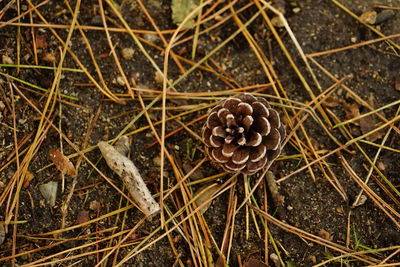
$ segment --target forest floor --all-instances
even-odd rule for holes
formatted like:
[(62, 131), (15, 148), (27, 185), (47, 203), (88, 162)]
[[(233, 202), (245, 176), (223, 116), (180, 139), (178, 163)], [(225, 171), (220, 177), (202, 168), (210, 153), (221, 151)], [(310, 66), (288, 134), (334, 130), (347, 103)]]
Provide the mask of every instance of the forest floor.
[[(261, 0), (203, 1), (187, 24), (179, 26), (173, 22), (172, 13), (191, 1), (183, 1), (172, 9), (170, 1), (143, 0), (85, 1), (14, 0), (0, 2), (0, 219), (0, 266), (122, 266), (394, 266), (400, 264), (400, 12), (400, 2), (388, 0), (314, 0), (265, 2)], [(282, 153), (266, 174), (276, 178), (266, 183), (265, 170), (250, 176), (228, 174), (207, 159), (200, 133), (208, 110), (221, 99), (245, 92), (265, 97), (280, 114), (288, 133)], [(130, 156), (156, 200), (161, 204), (161, 213), (149, 219), (138, 209), (116, 173), (108, 167), (97, 146), (100, 141), (115, 141), (122, 136), (130, 137)]]

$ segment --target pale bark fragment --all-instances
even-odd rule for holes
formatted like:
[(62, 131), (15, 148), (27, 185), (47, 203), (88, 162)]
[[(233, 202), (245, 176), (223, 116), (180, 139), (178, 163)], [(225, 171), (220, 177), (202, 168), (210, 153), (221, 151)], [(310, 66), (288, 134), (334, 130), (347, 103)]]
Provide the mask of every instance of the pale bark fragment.
[(116, 148), (103, 141), (99, 142), (98, 146), (109, 167), (120, 176), (125, 185), (134, 201), (135, 201), (140, 209), (147, 217), (151, 217), (160, 211), (159, 205), (153, 198), (138, 170), (132, 161), (124, 155), (128, 151), (125, 149), (121, 149), (121, 147), (129, 147), (127, 143), (129, 139), (126, 137), (122, 137), (117, 143)]

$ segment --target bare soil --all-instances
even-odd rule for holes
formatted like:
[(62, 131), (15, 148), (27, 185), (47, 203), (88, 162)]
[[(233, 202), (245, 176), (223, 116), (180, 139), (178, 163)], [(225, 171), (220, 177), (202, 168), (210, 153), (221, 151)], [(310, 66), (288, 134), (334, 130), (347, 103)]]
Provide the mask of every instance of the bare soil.
[[(326, 179), (315, 163), (312, 168), (316, 176), (314, 181), (306, 169), (279, 183), (279, 192), (284, 198), (284, 217), (279, 219), (297, 228), (354, 250), (387, 248), (400, 245), (400, 232), (393, 221), (370, 199), (358, 207), (351, 207), (361, 189), (343, 168), (338, 154), (333, 154), (326, 159), (349, 199), (344, 200)], [(19, 194), (17, 228), (10, 224), (0, 249), (0, 259), (12, 255), (13, 231), (17, 229), (15, 255), (41, 247), (45, 249), (18, 256), (14, 262), (23, 265), (96, 240), (135, 226), (143, 216), (137, 208), (130, 208), (127, 212), (105, 218), (87, 226), (40, 238), (39, 234), (61, 229), (61, 208), (71, 188), (72, 180), (71, 176), (65, 176), (65, 190), (61, 190), (61, 173), (52, 165), (48, 153), (51, 148), (60, 148), (60, 136), (52, 127), (28, 167), (34, 178)], [(77, 99), (63, 98), (62, 117), (58, 116), (59, 104), (51, 118), (74, 144), (81, 148), (91, 119), (95, 113), (99, 115), (89, 139), (88, 147), (95, 146), (98, 142), (116, 137), (142, 109), (137, 99), (120, 104), (108, 100), (82, 72), (63, 71), (59, 92)], [(400, 61), (397, 49), (385, 42), (378, 42), (373, 44), (314, 58), (338, 79), (351, 75), (344, 83), (365, 101), (373, 99), (375, 108), (400, 100), (400, 91), (396, 88), (400, 75)], [(330, 1), (323, 0), (286, 1), (285, 17), (305, 54), (334, 49), (379, 37)], [(79, 168), (77, 183), (69, 205), (65, 223), (67, 227), (77, 224), (78, 215), (88, 214), (83, 220), (93, 219), (131, 204), (84, 160)], [(41, 117), (17, 92), (9, 87), (10, 80), (1, 75), (1, 101), (6, 105), (0, 115), (0, 167), (8, 162), (7, 156), (15, 149), (13, 130), (13, 117), (8, 105), (14, 100), (18, 141), (29, 136), (21, 151), (32, 143)], [(269, 83), (254, 52), (244, 36), (239, 34), (211, 57), (242, 87)], [(273, 65), (289, 99), (305, 104), (312, 100), (294, 71), (262, 18), (258, 17), (248, 28)], [(337, 251), (300, 237), (268, 222), (269, 229), (287, 266), (310, 266), (339, 255)], [(110, 32), (123, 69), (127, 77), (134, 77), (139, 87), (162, 90), (153, 67), (126, 33)], [(242, 208), (235, 217), (229, 266), (237, 266), (251, 258), (264, 261), (265, 238), (262, 229), (260, 237), (251, 218), (248, 237), (246, 233), (246, 209)], [(131, 157), (145, 178), (151, 191), (156, 194), (160, 188), (159, 145), (147, 146), (156, 140), (150, 129), (132, 135)], [(84, 30), (105, 81), (113, 93), (127, 93), (126, 87), (118, 84), (119, 75), (104, 30)], [(185, 173), (203, 158), (202, 143), (184, 130), (166, 139), (166, 146)], [(165, 237), (128, 261), (128, 266), (173, 266), (177, 259), (166, 236)], [(211, 73), (197, 69), (175, 86), (178, 92), (204, 92), (230, 89), (226, 83)], [(228, 191), (214, 199), (204, 216), (217, 245), (222, 245), (227, 215)], [(232, 19), (208, 33), (200, 36), (196, 62), (238, 29)], [(54, 70), (1, 67), (1, 72), (44, 88), (50, 88), (54, 77)], [(305, 165), (304, 159), (288, 157), (301, 153), (288, 141), (280, 159), (272, 165), (271, 170), (278, 179), (295, 171)], [(93, 266), (107, 253), (99, 250), (110, 246), (107, 241), (50, 259), (46, 262), (87, 252), (89, 255), (59, 263), (60, 267), (75, 264)], [(171, 19), (170, 1), (144, 1), (145, 6), (162, 31), (176, 28)], [(378, 159), (383, 174), (398, 188), (399, 184), (400, 156), (398, 152), (383, 149)], [(38, 9), (50, 24), (70, 25), (71, 16), (63, 1), (50, 1)], [(54, 66), (42, 58), (48, 53), (54, 53), (58, 61), (62, 46), (47, 27), (33, 29), (36, 35), (40, 35), (44, 42), (38, 50), (39, 65)], [(126, 1), (121, 13), (133, 29), (154, 30), (135, 1)], [(0, 27), (0, 54), (8, 56), (16, 63), (17, 52), (16, 25)], [(338, 147), (311, 117), (304, 122), (308, 135), (319, 149), (330, 151)], [(81, 33), (76, 29), (69, 46), (89, 72), (99, 81)], [(128, 246), (120, 249), (116, 261), (121, 260), (139, 241), (160, 226), (160, 217), (156, 216), (140, 226), (128, 242), (133, 242)], [(296, 64), (309, 82), (315, 95), (320, 93), (285, 28), (277, 28)], [(80, 25), (102, 25), (97, 1), (83, 1), (78, 19)], [(352, 154), (342, 151), (343, 155), (362, 180), (367, 176), (370, 165), (355, 145), (351, 145)], [(23, 26), (21, 30), (21, 64), (34, 65), (31, 27)], [(349, 10), (359, 15), (377, 5), (400, 6), (396, 1), (357, 1), (341, 1)], [(172, 235), (177, 252), (185, 266), (194, 266), (188, 245), (179, 232), (173, 230)], [(50, 181), (58, 181), (58, 192), (55, 206), (50, 207), (39, 191), (39, 186)], [(42, 96), (28, 85), (13, 81), (33, 103), (43, 110), (47, 98)], [(400, 11), (395, 11), (395, 15), (377, 26), (384, 35), (399, 33)], [(0, 193), (3, 193), (17, 169), (15, 161), (0, 172)], [(368, 186), (398, 212), (399, 208), (372, 177)], [(323, 91), (335, 82), (315, 66), (311, 64)], [(347, 256), (343, 261), (330, 262), (329, 266), (365, 266), (365, 262)], [(167, 106), (179, 108), (183, 105), (203, 104), (203, 99), (168, 100)], [(96, 166), (123, 190), (121, 182), (101, 159)], [(205, 177), (220, 173), (220, 169), (206, 161), (200, 168), (200, 176)], [(171, 165), (166, 163), (164, 179), (167, 189), (177, 183)], [(162, 69), (164, 59), (162, 52), (146, 44), (145, 49)], [(190, 59), (192, 42), (186, 42), (173, 49), (182, 56)], [(343, 89), (338, 87), (333, 96), (350, 104), (357, 102)], [(400, 148), (399, 134), (392, 130), (385, 145), (396, 149)], [(240, 175), (235, 191), (240, 204), (245, 196), (243, 179)], [(169, 67), (169, 79), (176, 80), (182, 74), (171, 59)], [(116, 226), (115, 230), (97, 234), (93, 239), (72, 240), (77, 237)], [(347, 113), (341, 104), (329, 109), (344, 122)], [(372, 160), (377, 152), (377, 147), (362, 143), (358, 143)], [(118, 27), (120, 22), (110, 9), (106, 8), (110, 27)], [(246, 21), (258, 11), (255, 5), (240, 14), (241, 20)], [(84, 154), (95, 164), (100, 157), (100, 151), (96, 148)], [(387, 119), (395, 117), (398, 105), (381, 111)], [(202, 110), (181, 118), (185, 124), (207, 112)], [(127, 132), (149, 125), (143, 115)], [(0, 23), (10, 20), (18, 14), (12, 7), (4, 15)], [(371, 253), (375, 259), (383, 260), (395, 250)], [(162, 47), (162, 41), (155, 35), (138, 35)], [(135, 51), (132, 59), (125, 59), (121, 54), (122, 48), (131, 48)], [(68, 53), (63, 67), (79, 68)], [(175, 121), (167, 121), (166, 133), (182, 126)], [(161, 109), (153, 109), (150, 113), (154, 122), (161, 119)], [(8, 204), (6, 200), (0, 207), (0, 222), (4, 220)], [(350, 128), (354, 136), (362, 135), (361, 127), (351, 123)], [(255, 194), (261, 207), (264, 197), (262, 184)], [(204, 120), (188, 127), (199, 135)], [(63, 140), (63, 151), (66, 156), (76, 152)], [(170, 199), (164, 203), (173, 211), (177, 210), (176, 199)], [(269, 213), (278, 218), (275, 205), (269, 198)], [(44, 248), (63, 238), (72, 239), (49, 249)], [(338, 129), (332, 131), (342, 143), (347, 141)], [(64, 29), (55, 29), (64, 41), (69, 31)], [(387, 261), (392, 264), (400, 261), (398, 253)], [(187, 147), (197, 148), (193, 158), (188, 155)], [(212, 259), (216, 262), (219, 254), (211, 248)], [(11, 260), (0, 261), (0, 266), (10, 266)], [(231, 176), (227, 175), (213, 182), (222, 183)], [(275, 95), (271, 87), (261, 93)], [(21, 22), (29, 23), (30, 19), (28, 15), (21, 18)], [(37, 15), (31, 15), (36, 24), (41, 21)], [(190, 187), (194, 192), (206, 183)], [(276, 253), (270, 243), (268, 255)], [(169, 116), (182, 112), (170, 110)], [(381, 177), (374, 171), (373, 176), (382, 181)], [(400, 38), (392, 38), (395, 43), (400, 44)], [(25, 1), (20, 1), (24, 8), (29, 7)], [(359, 107), (362, 113), (369, 111), (364, 107)], [(234, 6), (237, 11), (245, 2)], [(274, 260), (269, 259), (269, 265), (275, 266)], [(0, 10), (7, 4), (0, 1)], [(112, 266), (112, 256), (106, 265)], [(300, 138), (305, 142), (305, 136), (299, 133)], [(258, 179), (252, 176), (251, 185)], [(151, 102), (143, 94), (146, 104)], [(277, 107), (283, 115), (284, 107)], [(161, 235), (161, 230), (150, 241)], [(99, 208), (90, 207), (98, 202)], [(228, 9), (222, 16), (231, 14)], [(381, 143), (382, 135), (375, 143)], [(160, 101), (154, 106), (162, 107)], [(185, 36), (193, 35), (190, 30)], [(70, 1), (73, 8), (76, 1)]]

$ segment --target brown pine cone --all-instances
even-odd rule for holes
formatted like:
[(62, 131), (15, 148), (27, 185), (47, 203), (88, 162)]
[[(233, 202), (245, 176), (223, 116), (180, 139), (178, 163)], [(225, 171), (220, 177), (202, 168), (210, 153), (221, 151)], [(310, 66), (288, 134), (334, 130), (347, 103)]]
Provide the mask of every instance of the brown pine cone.
[(238, 172), (246, 174), (253, 174), (265, 166), (269, 166), (280, 154), (282, 149), (281, 144), (286, 134), (285, 127), (281, 122), (278, 112), (272, 108), (264, 98), (260, 97), (256, 97), (250, 94), (241, 94), (241, 95), (224, 100), (219, 103), (210, 111), (206, 122), (201, 133), (206, 146), (206, 151), (210, 158), (221, 166), (225, 171), (233, 173)]

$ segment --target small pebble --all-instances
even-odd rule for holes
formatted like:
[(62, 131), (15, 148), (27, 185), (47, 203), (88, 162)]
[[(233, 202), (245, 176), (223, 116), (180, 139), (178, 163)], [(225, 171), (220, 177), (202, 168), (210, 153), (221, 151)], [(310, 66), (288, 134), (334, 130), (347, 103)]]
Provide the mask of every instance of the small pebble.
[(154, 78), (155, 82), (159, 84), (163, 84), (163, 78), (160, 72), (156, 71), (154, 75)]
[(48, 182), (48, 183), (40, 185), (39, 188), (40, 191), (43, 196), (49, 204), (51, 207), (55, 206), (57, 191), (58, 182), (52, 181)]
[(125, 82), (122, 76), (118, 76), (116, 80), (119, 85), (121, 86), (125, 86)]
[(55, 62), (56, 60), (55, 56), (53, 54), (49, 53), (48, 53), (44, 55), (42, 59), (43, 61), (48, 62)]
[(26, 62), (28, 62), (29, 58), (30, 60), (31, 55), (28, 53), (23, 56), (23, 60)]
[(386, 167), (384, 163), (380, 160), (377, 162), (377, 166), (379, 170), (384, 171), (385, 171)]
[(352, 43), (356, 43), (357, 42), (357, 38), (355, 37), (351, 37), (351, 39), (350, 39)]
[(2, 55), (2, 63), (5, 64), (14, 64), (13, 60), (8, 56), (6, 55)]
[(365, 23), (368, 24), (375, 24), (377, 16), (377, 12), (375, 11), (367, 11), (365, 12), (360, 16), (360, 20)]
[(292, 12), (296, 14), (300, 12), (301, 10), (301, 8), (297, 7), (295, 9), (294, 7), (292, 11), (294, 11)]
[(153, 34), (145, 34), (144, 33), (143, 38), (149, 42), (154, 43), (158, 40), (159, 40), (159, 37), (157, 35)]
[(352, 207), (357, 207), (362, 205), (365, 204), (366, 200), (367, 202), (367, 197), (364, 195), (360, 195), (362, 196), (358, 199), (356, 199), (356, 200), (352, 205)]
[(270, 256), (271, 261), (276, 265), (274, 266), (280, 266), (279, 258), (277, 254), (273, 253), (271, 253)]
[(95, 211), (99, 210), (101, 206), (101, 203), (99, 201), (95, 200), (91, 201), (89, 205), (89, 209)]
[(311, 255), (307, 258), (314, 264), (318, 263), (317, 262), (316, 256), (315, 255)]
[(391, 18), (395, 15), (395, 12), (393, 10), (387, 9), (385, 10), (384, 10), (379, 13), (378, 14), (376, 18), (375, 24), (378, 24), (383, 22)]
[(161, 166), (161, 157), (159, 156), (157, 156), (153, 158), (153, 164), (156, 166)]
[(90, 24), (94, 26), (103, 26), (103, 24), (102, 19), (100, 15), (97, 15), (95, 16), (91, 19)]
[(131, 60), (133, 58), (134, 54), (134, 49), (132, 48), (123, 48), (121, 52), (122, 56), (124, 59)]
[(281, 17), (276, 16), (271, 19), (271, 23), (276, 27), (280, 28), (284, 27), (284, 23), (283, 22), (280, 18)]

